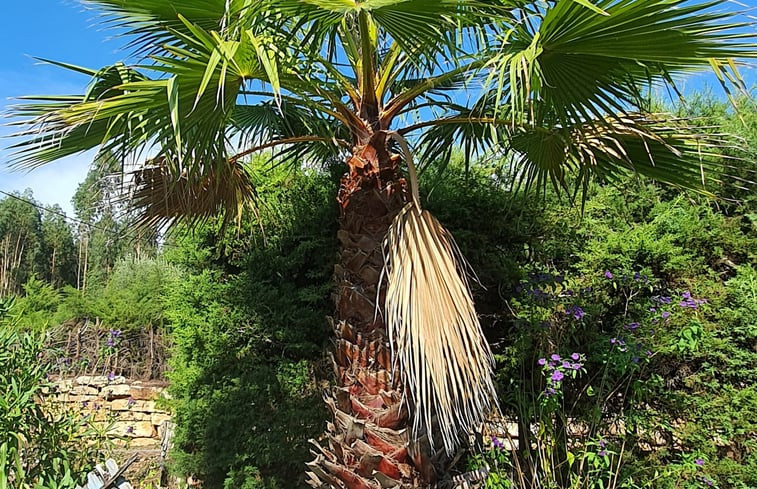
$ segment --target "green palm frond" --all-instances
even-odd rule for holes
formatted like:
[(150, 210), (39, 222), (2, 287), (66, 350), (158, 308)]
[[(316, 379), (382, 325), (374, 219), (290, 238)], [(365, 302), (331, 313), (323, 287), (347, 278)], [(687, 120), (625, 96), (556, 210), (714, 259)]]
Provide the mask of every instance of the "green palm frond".
[[(516, 129), (510, 134), (506, 160), (512, 165), (512, 172), (525, 187), (534, 187), (542, 190), (549, 185), (560, 191), (575, 186), (573, 193), (585, 189), (590, 179), (595, 178), (608, 182), (618, 183), (629, 176), (640, 175), (681, 188), (712, 196), (715, 189), (728, 175), (723, 172), (724, 163), (712, 157), (724, 148), (735, 143), (726, 135), (701, 128), (666, 114), (647, 115), (633, 114), (617, 118), (611, 124), (590, 122), (567, 127), (556, 126), (522, 127)], [(750, 185), (750, 182), (733, 183)]]
[(489, 65), (490, 72), (489, 85), (512, 109), (510, 115), (528, 117), (531, 104), (538, 100), (552, 107), (565, 123), (595, 119), (627, 111), (629, 107), (639, 107), (641, 93), (651, 85), (670, 82), (674, 76), (695, 70), (710, 69), (713, 65), (725, 70), (735, 66), (727, 59), (755, 56), (754, 36), (743, 32), (750, 25), (731, 21), (732, 14), (715, 11), (719, 1), (697, 4), (680, 0), (603, 0), (594, 2), (606, 15), (585, 7), (572, 0), (560, 0), (547, 9), (537, 8), (528, 13), (534, 20), (519, 24), (501, 34), (500, 44)]

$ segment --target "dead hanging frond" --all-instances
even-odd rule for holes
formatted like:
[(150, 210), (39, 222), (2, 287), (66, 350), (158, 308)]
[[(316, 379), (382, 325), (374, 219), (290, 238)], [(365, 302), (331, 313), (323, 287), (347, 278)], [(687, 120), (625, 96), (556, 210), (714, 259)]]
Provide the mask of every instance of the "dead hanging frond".
[(238, 223), (245, 206), (255, 202), (255, 192), (249, 175), (244, 167), (239, 162), (225, 162), (220, 165), (207, 166), (204, 171), (191, 173), (180, 169), (177, 165), (168, 164), (164, 157), (160, 157), (130, 174), (132, 190), (125, 198), (131, 207), (140, 210), (136, 217), (136, 227), (150, 231), (161, 230), (179, 220), (193, 226), (220, 214), (224, 216), (224, 224), (233, 219)]
[(385, 276), (387, 283), (385, 309), (394, 367), (398, 368), (406, 385), (412, 417), (412, 437), (416, 442), (426, 434), (433, 450), (435, 430), (439, 430), (446, 453), (452, 454), (465, 436), (485, 419), (490, 411), (497, 408), (496, 392), (492, 378), (494, 361), (476, 314), (468, 282), (469, 267), (450, 233), (427, 211), (421, 209), (418, 200), (417, 179), (407, 144), (400, 136), (392, 133), (404, 150), (409, 169), (413, 199), (395, 218), (384, 242)]

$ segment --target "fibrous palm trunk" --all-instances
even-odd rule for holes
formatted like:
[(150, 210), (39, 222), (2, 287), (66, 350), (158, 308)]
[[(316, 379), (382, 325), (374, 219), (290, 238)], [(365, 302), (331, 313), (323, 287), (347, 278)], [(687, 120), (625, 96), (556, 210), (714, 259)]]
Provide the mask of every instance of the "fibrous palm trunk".
[(399, 172), (398, 157), (387, 152), (383, 135), (379, 132), (369, 143), (356, 148), (348, 162), (349, 173), (343, 177), (338, 197), (341, 208), (340, 227), (338, 236), (341, 246), (340, 259), (334, 270), (337, 282), (336, 301), (336, 316), (333, 322), (336, 338), (334, 364), (337, 386), (326, 397), (326, 402), (333, 415), (333, 422), (328, 422), (326, 436), (319, 442), (313, 441), (315, 460), (309, 464), (308, 483), (313, 487), (330, 487), (342, 489), (375, 489), (393, 487), (423, 487), (433, 476), (431, 467), (421, 453), (415, 453), (408, 443), (408, 413), (403, 401), (403, 389), (399, 377), (393, 376), (387, 330), (382, 316), (376, 307), (377, 298), (383, 301), (380, 279), (383, 264), (382, 243), (393, 219), (407, 201), (406, 185)]

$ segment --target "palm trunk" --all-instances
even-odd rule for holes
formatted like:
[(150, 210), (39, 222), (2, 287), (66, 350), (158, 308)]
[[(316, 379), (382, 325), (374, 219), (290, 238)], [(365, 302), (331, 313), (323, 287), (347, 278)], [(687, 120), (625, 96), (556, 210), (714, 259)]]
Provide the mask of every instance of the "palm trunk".
[(414, 461), (408, 442), (408, 415), (403, 403), (403, 389), (398, 378), (393, 377), (386, 327), (381, 314), (376, 312), (376, 298), (383, 298), (383, 289), (379, 283), (383, 262), (381, 244), (393, 219), (407, 201), (405, 182), (400, 175), (397, 156), (387, 153), (383, 136), (380, 132), (367, 144), (357, 148), (348, 162), (349, 173), (343, 177), (338, 198), (341, 209), (339, 236), (341, 247), (340, 262), (334, 268), (338, 287), (335, 297), (336, 317), (332, 321), (336, 336), (336, 351), (333, 358), (337, 385), (326, 397), (326, 402), (333, 414), (333, 422), (328, 423), (326, 433), (319, 442), (313, 441), (315, 460), (309, 464), (308, 483), (313, 487), (330, 487), (342, 489), (377, 489), (385, 487), (422, 487), (433, 475), (419, 456)]

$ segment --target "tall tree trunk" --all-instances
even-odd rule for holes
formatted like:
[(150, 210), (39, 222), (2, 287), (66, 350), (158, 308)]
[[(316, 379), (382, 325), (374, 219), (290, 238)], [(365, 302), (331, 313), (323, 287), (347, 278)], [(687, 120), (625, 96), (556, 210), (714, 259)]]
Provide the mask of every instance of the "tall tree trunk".
[(393, 376), (386, 326), (382, 316), (376, 309), (377, 296), (383, 301), (384, 289), (378, 290), (383, 261), (381, 245), (391, 222), (407, 201), (406, 185), (398, 169), (398, 156), (387, 153), (384, 133), (377, 133), (368, 144), (356, 148), (348, 161), (349, 173), (343, 177), (338, 197), (341, 208), (339, 238), (341, 249), (339, 264), (335, 266), (336, 290), (336, 316), (332, 321), (336, 336), (334, 362), (337, 387), (325, 397), (334, 421), (327, 424), (327, 432), (320, 442), (313, 441), (315, 460), (309, 464), (308, 483), (313, 487), (330, 487), (342, 489), (377, 489), (385, 487), (423, 487), (433, 476), (430, 465), (408, 445), (408, 413), (403, 404), (403, 388), (398, 378)]

